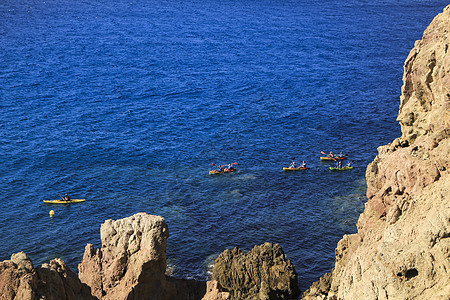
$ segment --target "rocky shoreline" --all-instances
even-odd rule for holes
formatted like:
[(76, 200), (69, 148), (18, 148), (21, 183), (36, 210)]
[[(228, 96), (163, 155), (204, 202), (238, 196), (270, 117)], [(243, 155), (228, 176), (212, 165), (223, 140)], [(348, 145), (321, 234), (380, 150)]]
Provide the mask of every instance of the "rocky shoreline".
[(450, 299), (450, 105), (450, 5), (442, 13), (435, 17), (424, 33), (422, 40), (417, 41), (405, 62), (401, 100), (397, 121), (401, 124), (402, 135), (390, 144), (378, 148), (379, 154), (367, 168), (366, 174), (368, 202), (357, 223), (358, 233), (345, 236), (337, 245), (335, 266), (331, 274), (326, 274), (304, 294), (303, 299)]
[(114, 221), (108, 220), (100, 226), (102, 247), (95, 250), (91, 243), (86, 246), (82, 262), (78, 266), (79, 273), (78, 277), (58, 258), (36, 268), (24, 252), (13, 254), (10, 260), (0, 262), (0, 299), (115, 299), (193, 300), (232, 299), (298, 299), (300, 293), (296, 271), (291, 262), (286, 259), (283, 251), (278, 244), (265, 243), (246, 253), (237, 248), (225, 251), (217, 258), (212, 281), (206, 282), (173, 278), (166, 274), (166, 248), (169, 231), (163, 217), (140, 213), (130, 217)]
[[(366, 174), (368, 202), (357, 223), (358, 233), (344, 236), (337, 246), (335, 267), (331, 273), (326, 274), (303, 294), (303, 299), (450, 299), (450, 80), (450, 5), (436, 17), (425, 31), (422, 40), (416, 42), (405, 62), (401, 100), (398, 118), (403, 135), (388, 145), (379, 147), (379, 154), (367, 168)], [(108, 220), (100, 227), (102, 246), (99, 250), (88, 244), (79, 267), (79, 277), (59, 258), (36, 268), (24, 252), (13, 254), (10, 260), (0, 262), (0, 299), (206, 299), (298, 299), (300, 295), (295, 267), (287, 260), (281, 247), (277, 244), (265, 243), (246, 253), (237, 248), (225, 251), (216, 259), (211, 282), (177, 279), (166, 274), (166, 248), (169, 231), (163, 217), (140, 213), (117, 221)]]

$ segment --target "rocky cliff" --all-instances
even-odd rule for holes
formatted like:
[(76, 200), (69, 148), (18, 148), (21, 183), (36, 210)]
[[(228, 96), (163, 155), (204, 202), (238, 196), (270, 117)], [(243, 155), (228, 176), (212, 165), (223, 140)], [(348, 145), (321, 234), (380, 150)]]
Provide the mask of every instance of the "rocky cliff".
[(366, 174), (368, 202), (357, 223), (358, 233), (344, 236), (336, 248), (336, 264), (331, 274), (327, 274), (317, 282), (304, 294), (303, 299), (450, 299), (450, 75), (450, 5), (436, 17), (425, 31), (422, 40), (417, 41), (405, 62), (402, 91), (398, 119), (403, 135), (388, 145), (379, 147), (377, 156), (367, 168)]

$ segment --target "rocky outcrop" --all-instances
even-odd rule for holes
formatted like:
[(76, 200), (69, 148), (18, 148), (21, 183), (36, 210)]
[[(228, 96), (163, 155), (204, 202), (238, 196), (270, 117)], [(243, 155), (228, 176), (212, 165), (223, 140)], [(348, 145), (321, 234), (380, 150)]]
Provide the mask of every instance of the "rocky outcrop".
[(297, 274), (294, 267), (290, 261), (286, 260), (284, 253), (280, 245), (276, 244), (266, 243), (260, 246), (256, 246), (250, 251), (245, 253), (236, 247), (232, 250), (226, 250), (219, 255), (215, 262), (213, 270), (212, 281), (208, 283), (208, 291), (203, 299), (267, 299), (298, 299), (300, 292), (298, 287)]
[(449, 299), (450, 293), (450, 77), (450, 5), (443, 12), (437, 16), (425, 31), (422, 40), (416, 42), (405, 63), (401, 100), (398, 118), (402, 131), (402, 136), (391, 143), (378, 149), (378, 155), (368, 167), (366, 173), (368, 202), (358, 221), (356, 234), (344, 236), (337, 246), (335, 267), (332, 272), (319, 280), (303, 295), (303, 299)]
[(286, 258), (280, 245), (268, 243), (256, 247), (246, 254), (239, 249), (225, 251), (217, 258), (213, 273), (213, 280), (206, 285), (206, 282), (173, 278), (165, 274), (166, 270), (166, 245), (169, 234), (164, 218), (143, 213), (139, 213), (130, 217), (114, 221), (108, 219), (101, 227), (102, 248), (95, 250), (91, 243), (86, 246), (83, 259), (79, 266), (79, 278), (59, 258), (34, 269), (32, 262), (23, 252), (15, 254), (8, 260), (0, 263), (0, 299), (30, 299), (87, 300), (92, 299), (183, 300), (270, 299), (297, 299), (300, 293), (298, 288), (297, 275), (293, 265)]
[(95, 251), (91, 243), (86, 246), (82, 262), (79, 266), (79, 276), (82, 282), (91, 287), (92, 294), (98, 298), (115, 300), (126, 299), (150, 299), (154, 300), (183, 299), (201, 299), (206, 290), (205, 282), (200, 282), (171, 278), (165, 275), (166, 267), (166, 247), (169, 231), (163, 217), (150, 215), (145, 213), (139, 213), (130, 217), (114, 221), (108, 219), (101, 227), (101, 234), (102, 248)]
[(166, 275), (166, 245), (169, 234), (167, 225), (162, 217), (149, 215), (145, 213), (139, 213), (130, 217), (116, 221), (108, 220), (101, 226), (102, 248), (95, 250), (91, 243), (86, 246), (83, 260), (79, 266), (79, 279), (65, 264), (62, 260), (57, 258), (35, 269), (29, 258), (22, 252), (12, 255), (11, 259), (0, 263), (0, 300), (19, 299), (23, 300), (44, 299), (72, 300), (111, 299), (118, 300), (122, 299), (182, 300), (201, 300), (206, 291), (206, 282), (174, 278)]
[(43, 264), (42, 267), (34, 267), (31, 261), (23, 251), (12, 255), (11, 260), (0, 262), (0, 299), (21, 299), (25, 300), (40, 299), (82, 300), (96, 299), (91, 296), (89, 287), (81, 283), (77, 276), (68, 268), (62, 260), (58, 259), (54, 259), (48, 264)]
[(156, 298), (160, 300), (162, 292), (161, 288), (165, 280), (166, 260), (165, 256), (167, 239), (169, 235), (168, 228), (163, 218), (159, 216), (152, 216), (144, 213), (140, 213), (127, 218), (115, 221), (109, 219), (102, 224), (100, 229), (102, 248), (95, 251), (91, 244), (87, 244), (82, 262), (79, 266), (79, 276), (82, 282), (91, 287), (93, 295), (99, 298), (108, 299), (140, 299), (150, 290), (157, 294)]

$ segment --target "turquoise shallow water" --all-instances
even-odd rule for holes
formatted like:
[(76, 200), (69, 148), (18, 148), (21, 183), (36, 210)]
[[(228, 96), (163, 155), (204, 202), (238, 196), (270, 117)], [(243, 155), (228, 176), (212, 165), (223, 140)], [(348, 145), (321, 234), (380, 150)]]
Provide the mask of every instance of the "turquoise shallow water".
[[(302, 291), (333, 267), (335, 246), (342, 235), (356, 231), (355, 223), (365, 204), (365, 167), (374, 157), (378, 146), (389, 142), (400, 134), (396, 121), (404, 59), (431, 20), (447, 4), (442, 1), (345, 1), (281, 1), (204, 2), (192, 0), (181, 3), (173, 1), (63, 1), (29, 2), (8, 0), (0, 3), (0, 164), (2, 171), (0, 185), (0, 260), (8, 259), (13, 252), (25, 251), (37, 265), (59, 256), (76, 271), (87, 242), (100, 247), (99, 228), (106, 218), (119, 219), (141, 211), (166, 217), (170, 232), (167, 257), (175, 276), (207, 280), (210, 266), (216, 256), (226, 248), (238, 246), (246, 250), (267, 241), (279, 243), (296, 266)], [(320, 151), (347, 152), (356, 167), (353, 171), (332, 173), (319, 159)], [(85, 203), (58, 206), (42, 204), (43, 199), (55, 199), (65, 191), (77, 198), (87, 198)], [(211, 164), (238, 162), (238, 172), (224, 176), (208, 176)], [(281, 171), (293, 158), (308, 161), (311, 170), (289, 173)], [(56, 211), (53, 219), (47, 215), (50, 209)]]

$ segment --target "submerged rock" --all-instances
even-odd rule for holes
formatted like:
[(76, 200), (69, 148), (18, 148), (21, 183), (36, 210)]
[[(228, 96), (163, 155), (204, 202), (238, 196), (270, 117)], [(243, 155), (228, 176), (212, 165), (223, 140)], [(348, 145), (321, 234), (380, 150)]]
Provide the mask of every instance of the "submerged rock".
[(286, 260), (284, 253), (280, 245), (268, 243), (259, 246), (255, 246), (252, 250), (246, 253), (242, 251), (237, 247), (232, 250), (226, 250), (220, 254), (216, 261), (213, 269), (212, 282), (208, 283), (208, 292), (203, 299), (293, 299), (298, 299), (300, 293), (297, 278), (297, 274), (293, 265), (289, 260)]
[(450, 293), (450, 120), (450, 5), (432, 21), (425, 31), (422, 40), (416, 42), (405, 63), (401, 100), (398, 119), (402, 129), (402, 136), (389, 144), (378, 149), (379, 154), (368, 167), (366, 173), (368, 202), (357, 223), (358, 233), (344, 236), (337, 246), (335, 267), (332, 273), (327, 275), (305, 292), (302, 299), (449, 299)]

